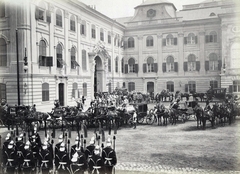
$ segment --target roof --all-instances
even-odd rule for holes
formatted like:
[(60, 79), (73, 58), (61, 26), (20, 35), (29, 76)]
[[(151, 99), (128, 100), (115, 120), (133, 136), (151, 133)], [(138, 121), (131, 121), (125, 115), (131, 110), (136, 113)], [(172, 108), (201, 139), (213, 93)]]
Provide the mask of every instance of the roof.
[(134, 8), (137, 8), (142, 6), (146, 6), (160, 4), (169, 4), (173, 5), (173, 6), (175, 9), (176, 11), (176, 9), (175, 5), (167, 0), (146, 0), (146, 1), (139, 5)]

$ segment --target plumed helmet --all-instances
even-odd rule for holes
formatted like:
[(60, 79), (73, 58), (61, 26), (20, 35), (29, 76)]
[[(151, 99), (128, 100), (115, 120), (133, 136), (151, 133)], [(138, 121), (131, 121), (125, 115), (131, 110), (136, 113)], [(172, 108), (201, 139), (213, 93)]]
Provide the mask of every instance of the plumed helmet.
[(30, 147), (30, 141), (27, 141), (24, 147), (24, 149), (29, 149)]
[(106, 144), (107, 146), (111, 146), (112, 145), (112, 141), (111, 138), (108, 138)]
[(95, 139), (96, 138), (92, 137), (89, 144), (95, 144)]
[(65, 143), (63, 141), (60, 145), (60, 150), (62, 153), (65, 149)]
[(100, 154), (100, 147), (101, 146), (97, 145), (94, 150), (94, 154), (97, 154), (95, 155)]
[(8, 149), (12, 149), (14, 145), (14, 141), (12, 140), (11, 140), (8, 145)]
[(73, 162), (77, 162), (78, 157), (78, 153), (77, 152), (75, 153), (74, 154), (71, 160)]
[(44, 142), (42, 145), (42, 149), (45, 149), (43, 150), (47, 149), (48, 143), (49, 142), (45, 141)]

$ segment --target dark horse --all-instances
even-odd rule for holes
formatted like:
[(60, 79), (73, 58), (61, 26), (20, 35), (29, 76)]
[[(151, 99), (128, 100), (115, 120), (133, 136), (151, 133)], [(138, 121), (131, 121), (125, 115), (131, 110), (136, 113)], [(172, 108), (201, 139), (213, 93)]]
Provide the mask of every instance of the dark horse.
[(202, 107), (198, 106), (197, 105), (194, 109), (194, 112), (196, 116), (197, 120), (197, 127), (198, 129), (201, 124), (202, 123), (203, 111)]

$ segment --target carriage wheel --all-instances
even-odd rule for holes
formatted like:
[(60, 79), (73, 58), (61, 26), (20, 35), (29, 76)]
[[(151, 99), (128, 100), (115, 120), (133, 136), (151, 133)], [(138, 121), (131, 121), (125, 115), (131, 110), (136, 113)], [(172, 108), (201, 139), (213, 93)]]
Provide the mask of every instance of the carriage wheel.
[(151, 124), (151, 126), (154, 122), (155, 117), (154, 114), (150, 114), (146, 116), (146, 120), (147, 124)]
[(144, 117), (141, 117), (137, 119), (138, 124), (139, 123), (143, 123), (144, 119)]

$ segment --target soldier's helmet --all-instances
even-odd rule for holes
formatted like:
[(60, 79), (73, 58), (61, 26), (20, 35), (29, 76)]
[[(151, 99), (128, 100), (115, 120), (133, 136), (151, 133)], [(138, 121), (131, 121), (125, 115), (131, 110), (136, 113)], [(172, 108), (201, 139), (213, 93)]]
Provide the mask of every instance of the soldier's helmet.
[(108, 137), (106, 144), (107, 146), (111, 146), (112, 144), (112, 140), (109, 138)]
[(7, 141), (8, 140), (11, 138), (11, 134), (9, 132), (6, 136), (5, 140)]
[(65, 143), (63, 141), (60, 145), (60, 150), (62, 153), (65, 149)]
[(1, 102), (1, 106), (4, 106), (6, 104), (6, 100), (4, 99), (2, 99)]
[(42, 143), (42, 148), (43, 150), (47, 149), (48, 145), (48, 142), (46, 141), (44, 141), (43, 145)]
[(11, 140), (8, 145), (8, 149), (12, 149), (14, 145), (14, 141), (12, 140)]
[(62, 142), (63, 140), (63, 134), (60, 134), (58, 138), (58, 142)]
[(78, 159), (78, 153), (77, 152), (75, 153), (74, 154), (71, 160), (74, 164), (75, 161), (76, 163)]
[(29, 149), (30, 147), (30, 141), (27, 141), (24, 147), (24, 149)]
[(101, 154), (100, 153), (100, 147), (101, 146), (97, 145), (94, 150), (94, 154), (97, 155)]
[(78, 135), (75, 139), (75, 143), (76, 145), (80, 143), (80, 139)]

